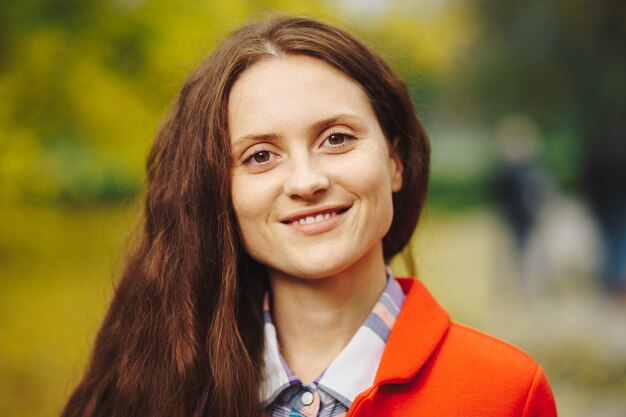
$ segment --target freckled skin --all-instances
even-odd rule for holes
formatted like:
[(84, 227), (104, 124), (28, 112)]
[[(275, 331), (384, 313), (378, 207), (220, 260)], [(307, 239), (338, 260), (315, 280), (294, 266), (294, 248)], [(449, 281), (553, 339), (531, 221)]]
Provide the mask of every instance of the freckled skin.
[[(382, 239), (390, 227), (393, 214), (392, 193), (399, 190), (402, 184), (400, 163), (392, 154), (365, 92), (359, 84), (324, 62), (306, 56), (287, 56), (263, 60), (245, 71), (233, 86), (228, 103), (230, 136), (235, 163), (232, 172), (232, 191), (233, 205), (245, 248), (251, 256), (269, 268), (270, 274), (277, 273), (294, 278), (319, 279), (347, 272), (357, 263), (367, 262), (367, 257), (382, 257)], [(322, 233), (304, 235), (281, 221), (302, 210), (326, 205), (350, 206), (333, 228)], [(317, 122), (337, 117), (332, 123), (313, 128)], [(255, 139), (241, 139), (251, 136)]]

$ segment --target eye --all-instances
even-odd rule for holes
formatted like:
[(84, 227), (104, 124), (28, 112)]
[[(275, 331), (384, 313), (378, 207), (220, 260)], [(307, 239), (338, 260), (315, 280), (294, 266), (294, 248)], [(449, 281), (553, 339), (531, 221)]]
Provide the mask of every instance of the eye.
[(348, 141), (356, 139), (353, 135), (347, 133), (337, 132), (333, 132), (325, 139), (323, 144), (327, 144), (333, 147), (337, 147), (345, 145)]
[(275, 158), (275, 154), (273, 152), (266, 150), (257, 150), (243, 161), (245, 164), (249, 164), (255, 166), (263, 165), (271, 161)]

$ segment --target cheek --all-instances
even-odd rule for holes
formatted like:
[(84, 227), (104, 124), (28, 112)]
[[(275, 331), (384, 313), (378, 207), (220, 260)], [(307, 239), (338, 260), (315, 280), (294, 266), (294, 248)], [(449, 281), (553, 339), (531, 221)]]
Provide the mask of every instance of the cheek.
[[(350, 193), (356, 198), (359, 205), (359, 223), (361, 230), (376, 239), (381, 239), (387, 233), (393, 218), (393, 206), (389, 160), (377, 152), (364, 153), (358, 158), (351, 158), (344, 164), (340, 164), (341, 169), (337, 170), (335, 178)], [(363, 241), (369, 241), (369, 237)]]
[(253, 223), (255, 218), (259, 215), (260, 210), (263, 203), (262, 199), (263, 193), (255, 193), (254, 181), (244, 180), (236, 176), (232, 180), (232, 194), (233, 208), (242, 234), (247, 234), (249, 225)]
[(258, 211), (260, 204), (256, 203), (253, 197), (255, 195), (250, 188), (248, 182), (235, 179), (232, 182), (232, 202), (238, 226), (240, 238), (244, 248), (249, 255), (253, 255), (251, 250), (255, 246), (254, 237), (258, 236), (256, 224), (255, 220), (258, 216)]
[(276, 191), (275, 181), (271, 181), (266, 175), (258, 175), (234, 174), (231, 182), (233, 207), (239, 226), (240, 232), (245, 241), (249, 241), (251, 237), (258, 235), (261, 231), (261, 227), (270, 218), (274, 206)]
[[(383, 157), (377, 152), (364, 153), (357, 158), (347, 159), (346, 163), (341, 165), (341, 172), (337, 173), (337, 177), (344, 181), (356, 193), (364, 197), (382, 197), (388, 194), (390, 200), (392, 195), (391, 184), (391, 179), (388, 160)], [(381, 201), (373, 200), (374, 203), (384, 203)]]

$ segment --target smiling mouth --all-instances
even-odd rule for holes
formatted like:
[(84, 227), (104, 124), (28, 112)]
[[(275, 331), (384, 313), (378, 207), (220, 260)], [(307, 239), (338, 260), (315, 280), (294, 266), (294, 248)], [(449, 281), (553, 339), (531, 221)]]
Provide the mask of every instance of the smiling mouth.
[(287, 220), (280, 222), (287, 225), (291, 224), (296, 225), (305, 225), (318, 223), (329, 219), (335, 215), (340, 215), (344, 213), (352, 207), (350, 206), (334, 210), (324, 211), (300, 217), (293, 220)]

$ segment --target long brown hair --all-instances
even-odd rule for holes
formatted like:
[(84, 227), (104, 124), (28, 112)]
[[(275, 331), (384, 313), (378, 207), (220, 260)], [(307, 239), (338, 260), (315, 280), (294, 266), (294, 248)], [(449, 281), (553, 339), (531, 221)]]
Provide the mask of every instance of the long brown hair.
[(264, 268), (250, 259), (242, 248), (231, 203), (230, 178), (231, 159), (228, 132), (227, 101), (231, 87), (240, 74), (260, 60), (291, 54), (308, 55), (329, 63), (359, 83), (367, 93), (383, 131), (398, 153), (404, 165), (402, 190), (394, 195), (394, 216), (392, 226), (383, 241), (384, 257), (388, 260), (406, 245), (417, 223), (427, 191), (430, 152), (428, 139), (416, 116), (406, 86), (382, 59), (350, 35), (334, 27), (307, 18), (280, 17), (236, 30), (191, 74), (182, 87), (170, 115), (161, 126), (148, 159), (143, 231), (136, 248), (130, 255), (106, 317), (99, 331), (88, 369), (63, 411), (63, 416), (143, 416), (250, 416), (258, 413), (259, 387), (263, 374), (263, 325), (261, 311), (262, 294), (268, 287)]

